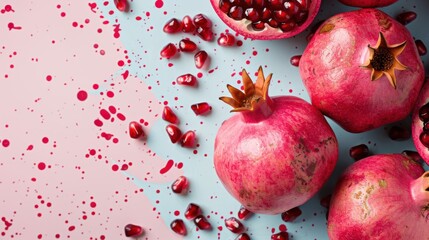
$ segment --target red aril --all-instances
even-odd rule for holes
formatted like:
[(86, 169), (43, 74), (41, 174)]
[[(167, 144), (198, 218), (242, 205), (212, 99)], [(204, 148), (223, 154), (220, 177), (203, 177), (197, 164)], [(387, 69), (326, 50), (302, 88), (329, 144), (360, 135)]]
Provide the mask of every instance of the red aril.
[(361, 144), (354, 146), (349, 149), (349, 156), (355, 160), (356, 161), (357, 161), (364, 158), (369, 156), (370, 155), (368, 146), (365, 144)]
[(124, 228), (125, 236), (128, 237), (136, 237), (142, 235), (144, 232), (143, 228), (140, 226), (133, 224), (127, 224)]
[(203, 215), (198, 215), (198, 216), (194, 218), (194, 222), (197, 227), (202, 230), (210, 230), (212, 228), (211, 225)]
[(388, 134), (390, 139), (399, 141), (408, 140), (411, 136), (411, 131), (401, 126), (392, 126), (389, 130)]
[(114, 0), (114, 3), (117, 9), (122, 12), (127, 12), (129, 7), (127, 0)]
[(291, 37), (296, 35), (305, 30), (311, 23), (317, 14), (321, 4), (321, 0), (272, 0), (264, 1), (260, 0), (248, 1), (226, 0), (210, 0), (215, 11), (224, 23), (230, 27), (239, 34), (252, 39), (278, 39)]
[(321, 206), (322, 206), (328, 209), (330, 204), (330, 199), (331, 201), (332, 194), (329, 194), (327, 195), (320, 200), (320, 202)]
[(180, 85), (193, 86), (195, 86), (197, 82), (197, 80), (195, 76), (189, 73), (180, 76), (176, 78), (176, 82)]
[(162, 117), (162, 119), (169, 122), (173, 124), (177, 124), (179, 121), (178, 117), (176, 115), (173, 111), (169, 106), (165, 106), (163, 110)]
[(196, 136), (195, 132), (190, 130), (190, 131), (185, 132), (180, 139), (180, 143), (182, 147), (191, 148), (193, 148), (195, 145), (196, 140)]
[(175, 56), (177, 52), (177, 47), (172, 43), (167, 44), (163, 49), (162, 49), (160, 53), (161, 57), (168, 58), (168, 59), (171, 58)]
[(174, 193), (181, 194), (185, 194), (188, 190), (189, 186), (189, 182), (187, 178), (184, 176), (180, 176), (172, 183), (171, 188)]
[(187, 39), (182, 39), (179, 43), (179, 49), (183, 52), (192, 52), (196, 50), (197, 49), (197, 45), (191, 40)]
[(186, 219), (191, 220), (192, 220), (198, 216), (199, 215), (201, 215), (201, 209), (197, 204), (191, 203), (190, 203), (187, 208), (184, 214)]
[(429, 82), (429, 78), (426, 78), (425, 82), (421, 90), (419, 95), (418, 100), (414, 108), (412, 116), (412, 138), (417, 151), (424, 161), (429, 165)]
[(408, 12), (404, 12), (398, 15), (397, 15), (395, 19), (399, 22), (404, 25), (406, 25), (410, 23), (416, 19), (417, 18), (417, 14), (415, 12), (411, 11), (406, 11)]
[(217, 41), (218, 45), (223, 46), (233, 46), (235, 43), (235, 38), (232, 34), (228, 33), (221, 33)]
[(141, 137), (144, 136), (144, 132), (142, 126), (139, 122), (133, 121), (129, 123), (129, 133), (130, 137), (136, 139)]
[(198, 14), (194, 16), (193, 21), (194, 25), (197, 27), (205, 28), (206, 29), (210, 29), (212, 27), (212, 23), (210, 19), (206, 16), (203, 14)]
[(197, 27), (196, 31), (198, 36), (203, 40), (206, 41), (212, 41), (214, 36), (213, 37), (213, 33), (211, 29), (207, 28)]
[(423, 41), (419, 39), (418, 38), (415, 42), (416, 46), (420, 56), (423, 56), (427, 54), (427, 49)]
[(170, 124), (166, 126), (166, 131), (172, 143), (174, 143), (178, 142), (182, 135), (181, 131), (177, 126), (173, 124)]
[(355, 239), (425, 239), (429, 234), (428, 210), (429, 202), (429, 172), (425, 172), (421, 165), (401, 154), (383, 154), (381, 155), (374, 155), (356, 162), (347, 168), (340, 177), (336, 185), (331, 201), (327, 227), (329, 239), (334, 240)]
[(172, 34), (179, 32), (182, 30), (182, 24), (179, 19), (173, 18), (172, 18), (164, 25), (163, 30), (163, 31), (167, 33)]
[(225, 219), (225, 224), (226, 228), (230, 230), (231, 232), (236, 233), (242, 233), (245, 229), (244, 230), (244, 226), (237, 218), (233, 217), (229, 217), (231, 218)]
[(199, 69), (203, 68), (205, 66), (208, 59), (208, 55), (206, 51), (202, 50), (198, 52), (197, 52), (194, 57), (195, 66)]
[(301, 55), (294, 55), (296, 56), (293, 56), (290, 58), (290, 62), (292, 66), (299, 67), (299, 62), (301, 58)]
[(284, 231), (280, 232), (279, 232), (271, 235), (271, 240), (288, 240), (289, 238), (289, 236), (287, 232), (282, 232)]
[(250, 217), (253, 213), (247, 209), (243, 206), (240, 206), (240, 208), (237, 215), (239, 219), (244, 220)]
[(236, 240), (251, 240), (250, 236), (246, 233), (242, 233), (238, 235), (235, 239)]
[(170, 227), (174, 232), (180, 235), (185, 236), (187, 235), (187, 230), (185, 225), (182, 219), (176, 219), (171, 222)]
[(211, 107), (207, 102), (200, 102), (202, 103), (198, 103), (191, 105), (191, 107), (192, 111), (197, 115), (202, 115), (206, 114), (211, 111), (212, 108)]
[(196, 28), (191, 17), (187, 15), (182, 19), (182, 27), (183, 25), (182, 31), (186, 33), (194, 33)]
[(300, 208), (298, 207), (296, 207), (282, 213), (281, 216), (282, 220), (286, 222), (292, 222), (302, 214), (302, 212)]

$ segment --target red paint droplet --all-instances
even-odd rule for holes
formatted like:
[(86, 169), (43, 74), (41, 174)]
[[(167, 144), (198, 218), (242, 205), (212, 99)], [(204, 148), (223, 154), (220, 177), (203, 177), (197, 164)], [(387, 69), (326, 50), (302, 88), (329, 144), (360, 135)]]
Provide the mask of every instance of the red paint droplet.
[(174, 161), (170, 159), (171, 160), (168, 160), (165, 166), (166, 167), (163, 167), (160, 171), (161, 174), (164, 174), (170, 170), (174, 163)]
[(101, 120), (97, 119), (95, 121), (94, 119), (94, 124), (99, 127), (103, 126), (103, 122)]
[(126, 118), (122, 113), (118, 113), (117, 116), (119, 120), (124, 121), (126, 120)]
[(3, 139), (2, 141), (2, 145), (3, 147), (7, 147), (11, 144), (10, 143), (8, 139)]
[(155, 1), (155, 6), (158, 8), (162, 8), (164, 3), (163, 2), (162, 0), (159, 0)]
[(52, 76), (51, 75), (47, 75), (46, 78), (47, 81), (51, 81), (52, 80)]
[(100, 115), (105, 119), (107, 120), (110, 119), (111, 115), (110, 114), (107, 110), (103, 109), (100, 110)]
[(95, 208), (96, 207), (96, 203), (95, 202), (91, 202), (90, 205), (91, 208)]
[(112, 170), (114, 171), (118, 171), (119, 170), (119, 166), (115, 164), (112, 166)]
[(75, 230), (75, 226), (71, 226), (67, 229), (70, 231), (71, 231)]
[(49, 142), (49, 139), (47, 137), (43, 137), (42, 140), (43, 143), (45, 144)]
[(108, 91), (106, 95), (110, 98), (113, 98), (114, 97), (114, 93), (112, 91)]
[(38, 169), (40, 170), (44, 170), (46, 168), (46, 164), (42, 162), (41, 161), (38, 165)]
[(77, 94), (77, 96), (78, 100), (83, 101), (85, 101), (87, 99), (88, 95), (86, 91), (82, 90), (80, 90)]

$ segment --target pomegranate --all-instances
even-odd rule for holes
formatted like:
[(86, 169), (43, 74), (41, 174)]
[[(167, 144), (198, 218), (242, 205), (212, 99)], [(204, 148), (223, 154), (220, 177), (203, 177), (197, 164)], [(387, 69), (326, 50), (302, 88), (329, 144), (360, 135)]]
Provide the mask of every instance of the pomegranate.
[(413, 39), (409, 31), (401, 24), (380, 10), (374, 9), (362, 9), (354, 11), (341, 13), (330, 18), (321, 25), (311, 39), (300, 60), (300, 73), (313, 105), (335, 121), (347, 131), (357, 133), (373, 129), (383, 125), (401, 120), (408, 116), (414, 105), (424, 80), (424, 68)]
[(328, 221), (328, 235), (331, 240), (372, 239), (376, 240), (395, 239), (429, 239), (429, 172), (424, 173), (423, 168), (413, 160), (401, 154), (385, 154), (383, 155), (374, 155), (356, 162), (347, 169), (340, 178), (335, 188), (330, 205)]
[(314, 19), (318, 12), (321, 4), (321, 0), (253, 0), (255, 1), (245, 0), (241, 1), (237, 0), (210, 0), (215, 11), (225, 24), (241, 35), (253, 39), (264, 39), (262, 40), (289, 38), (298, 34), (307, 28)]
[(429, 165), (429, 80), (427, 79), (420, 93), (412, 115), (412, 138), (417, 151), (423, 160)]
[(271, 79), (271, 74), (265, 78), (261, 66), (257, 75), (257, 79), (254, 84), (246, 71), (242, 70), (242, 80), (244, 87), (244, 93), (230, 85), (226, 85), (233, 97), (223, 97), (219, 99), (235, 108), (231, 111), (237, 113), (222, 124), (216, 136), (214, 150), (214, 164), (216, 172), (221, 181), (230, 194), (235, 198), (248, 210), (255, 213), (278, 214), (303, 204), (317, 192), (329, 177), (337, 161), (338, 155), (338, 146), (336, 136), (321, 113), (311, 105), (302, 99), (292, 96), (280, 96), (272, 98), (268, 96), (268, 89)]
[(371, 8), (384, 7), (392, 4), (396, 2), (398, 0), (338, 0), (342, 3), (349, 6), (356, 7), (367, 8)]

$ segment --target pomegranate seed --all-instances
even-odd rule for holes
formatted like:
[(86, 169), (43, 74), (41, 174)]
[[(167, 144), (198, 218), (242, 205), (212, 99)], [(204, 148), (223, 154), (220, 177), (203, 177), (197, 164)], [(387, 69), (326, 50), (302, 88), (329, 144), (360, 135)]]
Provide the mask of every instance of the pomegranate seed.
[(207, 230), (211, 229), (211, 225), (203, 215), (198, 215), (198, 216), (194, 218), (194, 222), (197, 227), (202, 230)]
[(180, 121), (179, 120), (175, 113), (173, 111), (169, 106), (165, 106), (162, 115), (162, 119), (171, 123), (176, 124)]
[(292, 22), (284, 22), (286, 23), (282, 23), (280, 24), (280, 28), (283, 32), (287, 32), (292, 30), (296, 27), (296, 23)]
[(419, 116), (420, 120), (424, 122), (428, 122), (429, 120), (429, 103), (428, 103), (424, 105), (419, 109)]
[(320, 201), (321, 206), (322, 206), (328, 209), (329, 207), (332, 195), (330, 194), (326, 195), (328, 196), (323, 197)]
[(238, 21), (243, 19), (244, 17), (244, 15), (243, 8), (238, 6), (234, 6), (232, 7), (231, 7), (228, 14), (227, 15), (231, 18)]
[(289, 238), (289, 236), (287, 232), (279, 232), (277, 233), (276, 233), (272, 235), (271, 236), (271, 240), (288, 240)]
[(201, 14), (198, 14), (194, 16), (193, 21), (194, 25), (198, 27), (205, 28), (205, 29), (210, 28), (212, 27), (212, 23), (205, 15)]
[(122, 12), (127, 12), (128, 10), (128, 4), (127, 0), (114, 0), (114, 3), (117, 9)]
[(198, 69), (199, 69), (203, 68), (205, 64), (207, 59), (208, 59), (208, 55), (206, 51), (202, 50), (202, 51), (197, 52), (194, 57), (195, 65)]
[(296, 207), (282, 213), (281, 216), (282, 220), (286, 222), (292, 222), (302, 214), (302, 212), (300, 208), (298, 207)]
[(401, 23), (401, 24), (406, 25), (410, 23), (416, 19), (417, 15), (416, 13), (412, 11), (407, 11), (409, 12), (404, 12), (398, 15), (397, 14), (396, 20)]
[(411, 137), (411, 133), (409, 130), (399, 126), (395, 126), (391, 127), (388, 134), (391, 139), (394, 140), (398, 140), (400, 141), (409, 139)]
[(195, 144), (196, 136), (194, 131), (188, 131), (184, 133), (180, 139), (181, 145), (183, 147), (191, 148), (195, 146)]
[(163, 31), (167, 33), (172, 34), (179, 32), (182, 30), (182, 24), (179, 19), (173, 18), (172, 18), (164, 25), (163, 30)]
[(202, 115), (207, 113), (211, 111), (212, 108), (211, 107), (207, 102), (202, 102), (200, 103), (199, 103), (191, 105), (191, 108), (196, 115)]
[(186, 15), (182, 20), (182, 31), (186, 33), (194, 33), (196, 28), (194, 24), (193, 23), (192, 18), (190, 16)]
[(261, 16), (261, 20), (266, 22), (267, 21), (271, 18), (271, 14), (272, 14), (271, 10), (267, 8), (264, 8), (262, 11)]
[(251, 21), (251, 22), (255, 22), (260, 20), (260, 14), (256, 9), (252, 8), (247, 8), (244, 13), (244, 15), (247, 17), (245, 18)]
[(126, 237), (134, 237), (142, 235), (144, 231), (142, 227), (137, 225), (131, 224), (127, 224), (124, 228), (125, 233)]
[(231, 218), (225, 219), (225, 224), (226, 228), (230, 230), (231, 232), (236, 233), (240, 233), (244, 231), (244, 226), (239, 220), (234, 217), (229, 217)]
[(196, 50), (197, 49), (197, 45), (192, 41), (188, 39), (182, 39), (179, 43), (179, 49), (184, 52), (192, 52)]
[(229, 0), (220, 0), (219, 3), (219, 7), (222, 12), (227, 13), (228, 13), (228, 12), (232, 5)]
[(181, 131), (176, 125), (170, 124), (166, 126), (166, 130), (169, 137), (172, 143), (174, 143), (178, 142), (182, 135)]
[(179, 85), (194, 86), (196, 85), (197, 81), (196, 77), (194, 75), (187, 73), (189, 74), (180, 75), (182, 76), (177, 77), (176, 81)]
[(170, 58), (176, 55), (177, 51), (177, 49), (175, 45), (171, 43), (168, 44), (161, 50), (160, 55), (165, 58)]
[(261, 31), (265, 29), (265, 23), (263, 21), (259, 21), (257, 22), (253, 22), (251, 25), (253, 30), (257, 31)]
[(144, 136), (144, 132), (142, 127), (141, 124), (135, 121), (133, 121), (129, 123), (129, 133), (130, 137), (136, 139), (142, 137), (140, 136)]
[(278, 11), (274, 11), (273, 14), (273, 18), (276, 20), (281, 23), (289, 21), (291, 17), (286, 11), (280, 10)]
[(423, 165), (423, 160), (419, 153), (415, 151), (408, 150), (404, 150), (402, 153), (403, 155), (419, 164)]
[(174, 193), (181, 194), (185, 194), (187, 191), (189, 187), (189, 183), (188, 179), (184, 176), (180, 176), (172, 183), (171, 188)]
[(171, 229), (176, 233), (180, 235), (186, 236), (187, 232), (186, 227), (182, 219), (176, 219), (172, 221), (170, 225)]
[(281, 9), (283, 8), (284, 0), (268, 0), (268, 2), (269, 6), (273, 9)]
[(299, 63), (301, 56), (302, 55), (294, 55), (296, 56), (292, 56), (290, 60), (291, 65), (296, 66), (294, 67), (299, 67)]
[(205, 41), (212, 41), (213, 39), (213, 33), (211, 29), (198, 27), (197, 29), (197, 33), (200, 38)]
[(429, 148), (429, 133), (427, 132), (422, 132), (419, 137), (420, 142), (426, 147)]
[(236, 237), (235, 240), (250, 240), (250, 236), (246, 233), (242, 233)]
[(239, 219), (244, 220), (248, 218), (252, 215), (252, 212), (247, 209), (243, 206), (241, 206), (238, 212), (238, 214), (237, 214)]
[(220, 36), (217, 41), (218, 45), (223, 46), (233, 46), (235, 43), (235, 38), (232, 34), (228, 33), (221, 33)]
[(190, 203), (187, 208), (184, 214), (186, 218), (186, 219), (191, 220), (193, 219), (199, 215), (201, 215), (201, 209), (197, 204), (191, 203)]
[(357, 145), (350, 148), (349, 153), (350, 157), (357, 161), (361, 159), (369, 156), (369, 150), (367, 146), (368, 145), (362, 144), (358, 145)]
[(415, 41), (415, 42), (418, 52), (420, 56), (423, 56), (427, 54), (427, 49), (423, 41), (419, 39)]

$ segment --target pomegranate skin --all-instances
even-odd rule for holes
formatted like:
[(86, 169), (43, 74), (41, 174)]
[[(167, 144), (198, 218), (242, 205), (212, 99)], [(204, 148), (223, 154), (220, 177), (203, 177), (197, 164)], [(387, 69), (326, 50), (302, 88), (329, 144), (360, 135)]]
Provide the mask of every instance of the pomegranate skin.
[(396, 0), (340, 0), (338, 1), (346, 5), (354, 7), (368, 8), (372, 8), (383, 7), (388, 6), (398, 1)]
[[(354, 11), (341, 13), (332, 17), (324, 22), (318, 29), (310, 41), (303, 54), (300, 61), (300, 74), (311, 99), (312, 104), (346, 130), (355, 133), (364, 132), (381, 126), (390, 123), (404, 119), (412, 110), (424, 80), (424, 68), (412, 37), (408, 30), (401, 24), (380, 10), (374, 9), (361, 9)], [(408, 67), (404, 70), (394, 69), (396, 77), (396, 89), (384, 74), (377, 80), (371, 81), (371, 69), (362, 66), (369, 57), (369, 46), (374, 47), (378, 41), (381, 32), (389, 45), (394, 45), (406, 42), (405, 48), (397, 57), (398, 61)]]
[(429, 222), (427, 222), (429, 201), (429, 193), (427, 189), (429, 182), (429, 172), (424, 173), (423, 168), (416, 162), (400, 154), (386, 154), (368, 157), (353, 164), (343, 173), (336, 185), (330, 204), (328, 220), (328, 235), (330, 240), (353, 240), (357, 239), (388, 240), (414, 239), (429, 240)]
[(305, 22), (295, 28), (291, 31), (287, 32), (282, 32), (281, 30), (272, 28), (266, 25), (265, 29), (261, 31), (256, 31), (252, 30), (250, 26), (248, 26), (245, 20), (237, 21), (229, 17), (225, 13), (220, 10), (219, 5), (219, 0), (210, 0), (212, 6), (215, 11), (221, 20), (228, 26), (232, 29), (239, 34), (243, 36), (251, 39), (266, 40), (271, 40), (289, 38), (294, 36), (304, 31), (311, 24), (318, 13), (321, 5), (321, 0), (307, 0), (309, 8), (308, 9), (308, 16)]
[(336, 164), (338, 157), (338, 146), (336, 137), (322, 114), (314, 107), (302, 99), (291, 96), (272, 97), (272, 114), (265, 118), (254, 112), (240, 112), (234, 115), (223, 123), (218, 131), (215, 141), (214, 158), (214, 164), (216, 172), (227, 191), (247, 209), (254, 213), (273, 214), (278, 214), (303, 204), (313, 196), (329, 178)]
[(412, 116), (412, 138), (417, 151), (423, 160), (428, 164), (429, 164), (429, 148), (423, 145), (420, 139), (420, 136), (423, 131), (424, 123), (420, 118), (419, 116), (419, 112), (420, 108), (429, 103), (429, 80), (427, 77), (426, 80), (422, 88), (415, 106)]

